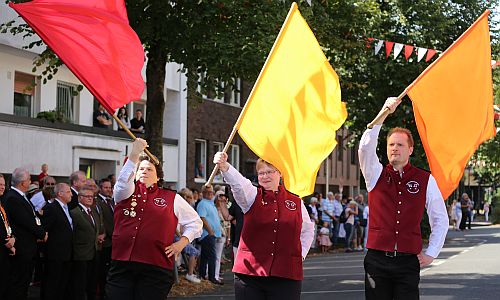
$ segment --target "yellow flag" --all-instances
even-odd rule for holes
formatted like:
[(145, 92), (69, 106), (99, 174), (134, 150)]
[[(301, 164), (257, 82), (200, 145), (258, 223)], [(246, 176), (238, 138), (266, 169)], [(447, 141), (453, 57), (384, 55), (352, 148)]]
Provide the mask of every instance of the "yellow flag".
[(467, 162), (481, 143), (495, 135), (494, 117), (492, 108), (493, 100), (490, 37), (487, 18), (489, 11), (486, 11), (475, 23), (430, 66), (419, 76), (409, 88), (408, 94), (412, 101), (417, 127), (427, 156), (431, 171), (445, 200), (457, 187), (463, 174)]
[(274, 165), (282, 173), (285, 186), (289, 191), (302, 197), (313, 193), (318, 170), (322, 161), (331, 153), (336, 145), (336, 132), (348, 117), (345, 104), (341, 102), (339, 79), (320, 47), (313, 33), (297, 9), (297, 5), (293, 3), (289, 13), (240, 117), (238, 129), (239, 134), (255, 154)]

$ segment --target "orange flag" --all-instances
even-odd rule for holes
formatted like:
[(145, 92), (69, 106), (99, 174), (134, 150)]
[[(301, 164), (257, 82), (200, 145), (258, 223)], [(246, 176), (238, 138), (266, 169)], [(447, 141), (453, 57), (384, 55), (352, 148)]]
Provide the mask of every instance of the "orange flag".
[(408, 87), (408, 94), (412, 101), (416, 123), (429, 163), (431, 171), (437, 182), (444, 200), (456, 189), (463, 174), (466, 164), (481, 143), (495, 136), (494, 118), (492, 106), (493, 100), (490, 37), (487, 17), (490, 11), (486, 10), (479, 19)]

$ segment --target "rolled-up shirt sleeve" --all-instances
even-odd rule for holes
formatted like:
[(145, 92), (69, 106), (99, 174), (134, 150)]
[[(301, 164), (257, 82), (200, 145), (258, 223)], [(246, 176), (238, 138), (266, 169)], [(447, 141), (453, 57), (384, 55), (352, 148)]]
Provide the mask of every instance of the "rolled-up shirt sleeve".
[(376, 151), (377, 146), (378, 142), (378, 136), (382, 125), (376, 125), (371, 129), (367, 129), (361, 138), (358, 151), (359, 160), (360, 164), (360, 168), (362, 172), (365, 179), (367, 190), (369, 192), (374, 188), (383, 169), (383, 167), (378, 158)]
[(120, 172), (114, 187), (113, 196), (115, 203), (118, 203), (123, 200), (128, 198), (134, 193), (135, 187), (134, 181), (136, 164), (129, 159), (126, 162)]
[(429, 244), (427, 250), (424, 252), (435, 259), (439, 254), (444, 244), (449, 225), (449, 221), (446, 207), (441, 193), (434, 177), (431, 174), (429, 177), (426, 195), (426, 207), (431, 229), (431, 233), (429, 239)]
[(302, 258), (305, 259), (309, 251), (311, 246), (314, 239), (314, 227), (315, 225), (311, 220), (308, 213), (303, 201), (301, 201), (302, 224), (300, 237), (302, 254)]
[(178, 223), (181, 227), (181, 235), (187, 237), (190, 243), (195, 239), (201, 237), (203, 224), (198, 214), (180, 195), (176, 194), (174, 200), (174, 213), (178, 219)]
[(249, 179), (246, 178), (241, 174), (232, 166), (230, 165), (229, 169), (225, 172), (221, 172), (225, 181), (231, 186), (231, 190), (233, 194), (235, 200), (241, 208), (244, 213), (248, 212), (255, 201), (257, 194), (257, 187), (254, 186)]

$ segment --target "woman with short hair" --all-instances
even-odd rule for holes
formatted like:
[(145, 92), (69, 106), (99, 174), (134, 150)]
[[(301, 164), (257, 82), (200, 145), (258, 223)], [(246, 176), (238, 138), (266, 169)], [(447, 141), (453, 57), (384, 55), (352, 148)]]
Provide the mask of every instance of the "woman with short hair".
[(314, 237), (314, 224), (310, 219), (302, 199), (288, 191), (281, 183), (281, 173), (271, 164), (261, 159), (257, 161), (256, 168), (259, 186), (255, 187), (252, 183), (227, 162), (227, 153), (219, 152), (214, 156), (214, 161), (218, 166), (226, 182), (230, 185), (235, 200), (241, 208), (244, 214), (244, 222), (235, 263), (233, 269), (235, 276), (235, 293), (236, 299), (300, 299), (301, 288), (303, 277), (302, 262), (308, 253)]

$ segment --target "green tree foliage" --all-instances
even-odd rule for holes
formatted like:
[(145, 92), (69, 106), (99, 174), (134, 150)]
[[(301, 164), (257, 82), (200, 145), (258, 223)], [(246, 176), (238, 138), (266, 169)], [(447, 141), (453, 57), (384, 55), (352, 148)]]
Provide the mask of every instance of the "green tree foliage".
[[(146, 0), (126, 0), (130, 24), (138, 34), (146, 49), (148, 58), (147, 74), (147, 112), (146, 137), (149, 142), (151, 151), (161, 157), (163, 125), (165, 62), (178, 62), (188, 77), (188, 87), (191, 100), (200, 98), (196, 87), (201, 84), (201, 94), (224, 93), (222, 86), (232, 88), (234, 78), (240, 78), (249, 82), (255, 81), (275, 40), (292, 2), (287, 0), (176, 0), (168, 1)], [(402, 54), (397, 60), (385, 59), (384, 49), (375, 57), (372, 44), (368, 49), (366, 41), (370, 37), (423, 47), (444, 50), (488, 7), (496, 8), (500, 1), (454, 0), (415, 1), (405, 0), (363, 0), (312, 1), (311, 5), (302, 0), (298, 2), (300, 11), (317, 37), (319, 42), (341, 80), (343, 100), (347, 102), (349, 117), (346, 124), (355, 138), (362, 133), (366, 125), (375, 117), (386, 97), (400, 94), (430, 62), (416, 62), (415, 55), (411, 62), (406, 62)], [(386, 119), (387, 129), (396, 125), (408, 127), (416, 134), (410, 100), (405, 100), (393, 116)], [(46, 75), (52, 74), (59, 65), (49, 50), (34, 65), (42, 66), (42, 62), (49, 62)], [(426, 166), (425, 155), (418, 138), (413, 163), (422, 167)], [(28, 34), (21, 25), (10, 24), (0, 28), (5, 32), (10, 31)], [(491, 31), (494, 54), (498, 55), (498, 31)], [(498, 10), (496, 18), (490, 17), (491, 24), (498, 19)]]

